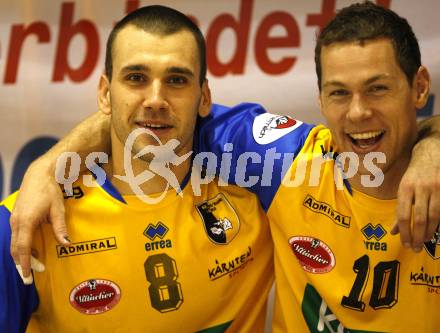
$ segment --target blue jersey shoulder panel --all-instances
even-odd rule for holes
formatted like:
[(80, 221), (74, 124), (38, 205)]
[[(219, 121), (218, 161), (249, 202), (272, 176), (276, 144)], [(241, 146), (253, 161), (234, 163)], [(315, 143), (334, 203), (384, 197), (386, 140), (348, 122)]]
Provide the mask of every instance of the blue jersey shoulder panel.
[[(310, 131), (314, 126), (288, 117), (268, 113), (260, 104), (243, 103), (233, 107), (227, 107), (213, 104), (210, 115), (204, 118), (200, 118), (198, 122), (194, 146), (195, 154), (202, 152), (213, 152), (217, 157), (215, 173), (229, 183), (248, 188), (258, 196), (265, 211), (268, 209), (279, 187), (284, 176), (294, 159), (301, 149)], [(195, 163), (200, 162), (195, 157)], [(209, 164), (205, 160), (203, 165)]]
[(10, 213), (5, 206), (0, 205), (0, 296), (0, 332), (6, 332), (10, 333), (21, 332), (25, 332), (28, 323), (32, 313), (38, 307), (38, 297), (34, 283), (29, 286), (23, 284), (21, 279), (16, 269), (15, 264), (10, 254), (10, 250), (11, 232), (9, 223)]

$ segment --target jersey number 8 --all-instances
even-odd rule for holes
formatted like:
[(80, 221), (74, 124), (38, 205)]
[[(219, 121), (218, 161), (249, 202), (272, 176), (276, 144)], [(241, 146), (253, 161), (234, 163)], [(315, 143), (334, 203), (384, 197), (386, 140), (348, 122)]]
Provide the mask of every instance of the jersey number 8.
[(144, 264), (144, 268), (147, 280), (150, 284), (149, 288), (149, 293), (152, 307), (161, 312), (165, 312), (177, 310), (183, 302), (183, 296), (180, 283), (177, 283), (178, 273), (175, 260), (164, 253), (153, 255), (148, 257)]

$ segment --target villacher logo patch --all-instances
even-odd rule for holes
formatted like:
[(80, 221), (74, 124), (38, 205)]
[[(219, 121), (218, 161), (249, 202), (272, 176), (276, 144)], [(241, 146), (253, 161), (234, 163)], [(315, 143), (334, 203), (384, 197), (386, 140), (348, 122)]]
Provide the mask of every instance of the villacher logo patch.
[(77, 310), (82, 313), (90, 315), (103, 313), (110, 310), (117, 305), (121, 297), (121, 292), (119, 286), (115, 283), (111, 281), (102, 279), (90, 279), (81, 283), (73, 288), (70, 294), (69, 299), (72, 306)]
[(316, 273), (320, 274), (330, 272), (336, 265), (334, 254), (327, 244), (316, 238), (304, 236), (294, 236), (289, 239), (289, 243), (292, 250), (304, 270), (310, 273)]

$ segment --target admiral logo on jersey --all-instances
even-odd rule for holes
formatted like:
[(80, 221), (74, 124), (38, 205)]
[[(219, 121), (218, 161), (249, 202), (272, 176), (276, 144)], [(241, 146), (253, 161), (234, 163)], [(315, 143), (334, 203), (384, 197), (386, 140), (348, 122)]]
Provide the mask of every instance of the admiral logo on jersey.
[(267, 144), (275, 141), (299, 127), (302, 123), (301, 121), (295, 120), (287, 116), (283, 116), (267, 113), (259, 115), (254, 119), (253, 128), (253, 136), (256, 142), (260, 144)]
[(204, 224), (205, 230), (211, 241), (218, 244), (229, 244), (238, 233), (240, 226), (240, 222), (235, 210), (223, 194), (219, 193), (215, 197), (197, 205), (196, 208)]
[(304, 200), (303, 205), (310, 210), (316, 213), (319, 213), (324, 215), (331, 219), (335, 223), (341, 226), (348, 228), (350, 227), (350, 223), (351, 217), (342, 214), (336, 211), (329, 204), (317, 200), (309, 194), (308, 194)]
[(434, 234), (433, 238), (429, 241), (424, 243), (424, 248), (433, 259), (439, 259), (440, 257), (440, 226), (438, 226), (436, 231)]
[(110, 237), (108, 238), (100, 239), (74, 243), (68, 246), (57, 245), (56, 248), (58, 257), (61, 258), (69, 256), (73, 256), (86, 254), (105, 251), (112, 250), (116, 250), (117, 248), (116, 237)]

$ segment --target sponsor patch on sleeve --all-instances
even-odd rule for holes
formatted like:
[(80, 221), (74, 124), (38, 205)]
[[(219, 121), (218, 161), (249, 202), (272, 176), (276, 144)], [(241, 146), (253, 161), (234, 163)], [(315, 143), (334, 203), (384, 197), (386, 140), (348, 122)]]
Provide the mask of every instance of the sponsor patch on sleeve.
[(288, 116), (284, 116), (267, 113), (263, 114), (259, 115), (254, 119), (253, 128), (253, 136), (255, 140), (258, 144), (267, 144), (275, 141), (287, 134), (293, 131), (303, 123)]

